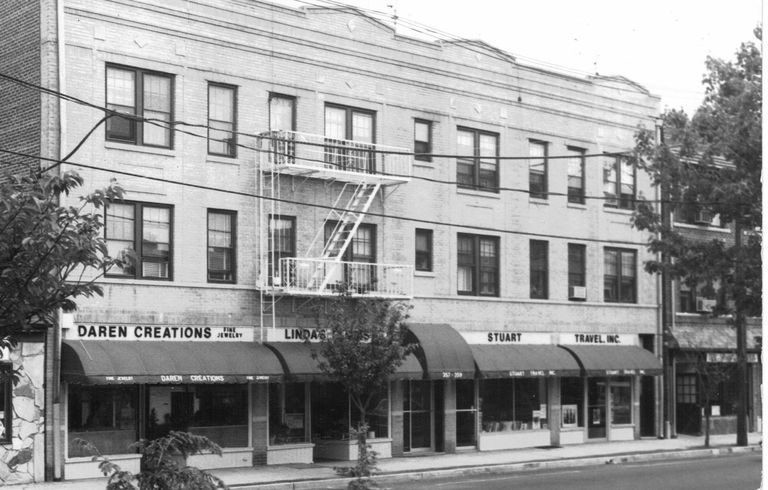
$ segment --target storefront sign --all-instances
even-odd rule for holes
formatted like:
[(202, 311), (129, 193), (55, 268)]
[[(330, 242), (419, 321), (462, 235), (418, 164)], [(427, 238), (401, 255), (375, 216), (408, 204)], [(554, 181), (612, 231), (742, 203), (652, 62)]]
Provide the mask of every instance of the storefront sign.
[(254, 328), (238, 326), (227, 327), (223, 326), (196, 326), (174, 325), (136, 325), (114, 324), (77, 324), (63, 330), (63, 338), (69, 340), (159, 341), (221, 341), (254, 342)]
[(308, 340), (310, 342), (319, 342), (327, 338), (330, 332), (326, 329), (304, 328), (279, 328), (267, 330), (267, 342), (304, 342)]
[[(706, 362), (711, 363), (735, 363), (738, 361), (737, 354), (735, 353), (719, 352), (721, 353), (706, 353)], [(758, 357), (757, 353), (747, 353), (747, 363), (758, 363)]]
[(235, 384), (253, 382), (269, 382), (269, 376), (255, 375), (150, 375), (142, 375), (138, 376), (125, 375), (121, 376), (107, 376), (91, 377), (88, 379), (92, 382), (104, 384)]
[(515, 370), (508, 372), (509, 377), (540, 377), (557, 376), (560, 374), (554, 370)]
[(637, 335), (621, 334), (591, 333), (561, 333), (559, 337), (559, 343), (565, 345), (624, 345), (635, 346), (639, 345), (639, 339)]
[(541, 333), (506, 331), (473, 331), (471, 332), (460, 332), (468, 344), (487, 345), (500, 345), (521, 344), (530, 345), (534, 344), (539, 345), (544, 345), (553, 344), (551, 334), (547, 333)]

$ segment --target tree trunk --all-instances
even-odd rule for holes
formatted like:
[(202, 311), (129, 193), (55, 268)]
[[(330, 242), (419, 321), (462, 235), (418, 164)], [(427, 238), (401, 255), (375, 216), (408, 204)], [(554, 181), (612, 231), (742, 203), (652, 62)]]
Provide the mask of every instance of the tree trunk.
[(365, 421), (365, 410), (360, 410), (360, 419), (358, 423), (357, 433), (358, 449), (358, 462), (362, 464), (365, 458), (366, 458), (367, 436), (368, 427)]
[(705, 440), (704, 444), (706, 448), (710, 448), (710, 421), (711, 407), (708, 400), (704, 408), (705, 408)]

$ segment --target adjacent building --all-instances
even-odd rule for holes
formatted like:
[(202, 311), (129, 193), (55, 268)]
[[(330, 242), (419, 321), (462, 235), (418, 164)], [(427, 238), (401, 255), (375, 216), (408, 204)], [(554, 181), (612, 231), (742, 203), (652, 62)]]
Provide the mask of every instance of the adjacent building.
[(37, 111), (31, 133), (44, 135), (30, 147), (21, 133), (8, 139), (20, 150), (59, 158), (76, 146), (108, 110), (128, 115), (110, 117), (58, 171), (77, 170), (85, 179), (85, 192), (119, 180), (127, 195), (105, 211), (105, 236), (111, 254), (131, 251), (132, 263), (103, 275), (104, 297), (84, 299), (47, 339), (48, 381), (44, 454), (35, 460), (52, 479), (98, 476), (97, 467), (74, 441), (86, 438), (125, 469), (138, 470), (138, 456), (125, 449), (134, 440), (182, 429), (208, 436), (224, 448), (224, 457), (194, 456), (189, 462), (205, 468), (355, 458), (348, 432), (356, 415), (344, 392), (321, 374), (304, 339), (323, 335), (308, 304), (347, 289), (352, 295), (410, 301), (409, 335), (420, 346), (380, 392), (369, 419), (373, 447), (383, 456), (626, 440), (662, 434), (660, 287), (656, 278), (643, 272), (648, 237), (630, 225), (634, 199), (656, 197), (649, 178), (625, 157), (638, 126), (653, 126), (660, 99), (623, 77), (578, 77), (526, 65), (481, 41), (431, 42), (398, 34), (390, 27), (352, 8), (289, 8), (257, 1), (42, 1), (24, 16), (40, 16), (39, 31), (23, 46), (44, 49), (9, 73), (71, 96), (68, 100), (19, 89)]

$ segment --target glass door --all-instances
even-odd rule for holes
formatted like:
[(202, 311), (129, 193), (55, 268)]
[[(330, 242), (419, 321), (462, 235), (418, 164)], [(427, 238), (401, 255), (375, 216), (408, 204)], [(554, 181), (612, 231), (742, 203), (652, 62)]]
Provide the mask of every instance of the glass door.
[(475, 399), (475, 385), (474, 380), (456, 380), (456, 443), (458, 447), (476, 446), (476, 430), (477, 426), (476, 417), (477, 413)]
[(607, 434), (606, 429), (606, 378), (601, 379), (591, 378), (588, 381), (588, 405), (587, 416), (588, 438), (606, 438)]
[(432, 440), (431, 433), (432, 406), (431, 403), (431, 384), (429, 380), (419, 380), (415, 381), (409, 381), (405, 384), (404, 403), (404, 451), (425, 450), (431, 449)]

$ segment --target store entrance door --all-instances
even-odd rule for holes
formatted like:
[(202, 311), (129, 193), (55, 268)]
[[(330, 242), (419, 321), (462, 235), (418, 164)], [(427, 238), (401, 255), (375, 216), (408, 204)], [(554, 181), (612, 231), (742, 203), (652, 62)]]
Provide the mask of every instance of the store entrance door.
[(607, 438), (606, 425), (606, 405), (607, 399), (606, 394), (607, 392), (605, 379), (590, 378), (588, 381), (588, 408), (587, 415), (588, 439)]
[(403, 419), (404, 447), (405, 452), (432, 449), (432, 403), (431, 382), (427, 380), (415, 380), (406, 382), (404, 397), (404, 415)]

